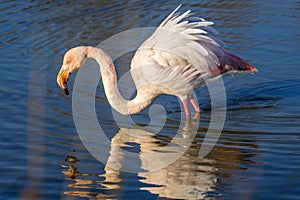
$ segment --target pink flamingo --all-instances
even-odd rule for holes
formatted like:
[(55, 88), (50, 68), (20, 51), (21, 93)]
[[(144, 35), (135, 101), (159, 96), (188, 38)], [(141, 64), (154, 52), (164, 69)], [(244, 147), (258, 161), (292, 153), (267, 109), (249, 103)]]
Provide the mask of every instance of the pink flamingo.
[(131, 100), (127, 100), (122, 97), (118, 89), (116, 73), (114, 65), (110, 57), (103, 50), (89, 46), (81, 46), (73, 48), (66, 52), (64, 57), (63, 64), (57, 76), (57, 82), (61, 89), (68, 95), (67, 83), (70, 74), (78, 70), (83, 64), (88, 57), (96, 60), (100, 66), (105, 93), (111, 106), (116, 110), (122, 114), (132, 114), (140, 112), (152, 103), (160, 94), (170, 94), (179, 97), (183, 103), (186, 115), (190, 116), (190, 111), (188, 102), (190, 102), (196, 112), (200, 112), (199, 106), (192, 94), (194, 89), (206, 84), (206, 82), (229, 74), (259, 72), (256, 68), (241, 58), (226, 51), (223, 42), (215, 37), (218, 34), (216, 30), (212, 28), (213, 22), (207, 21), (201, 18), (191, 17), (190, 10), (183, 13), (175, 13), (180, 7), (179, 5), (160, 25), (156, 30), (151, 37), (147, 39), (137, 51), (134, 56), (131, 63), (131, 74), (137, 88), (137, 94), (135, 98)]

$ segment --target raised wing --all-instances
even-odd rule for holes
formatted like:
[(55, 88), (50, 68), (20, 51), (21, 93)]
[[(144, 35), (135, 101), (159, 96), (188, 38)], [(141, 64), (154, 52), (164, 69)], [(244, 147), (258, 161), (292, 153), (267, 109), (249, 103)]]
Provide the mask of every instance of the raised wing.
[(202, 18), (195, 17), (191, 17), (190, 9), (183, 13), (176, 13), (181, 5), (180, 5), (164, 20), (150, 38), (146, 40), (136, 53), (136, 57), (141, 58), (150, 57), (151, 61), (165, 67), (173, 67), (181, 65), (186, 65), (190, 64), (202, 73), (211, 73), (216, 70), (217, 70), (220, 65), (220, 58), (223, 57), (224, 51), (224, 43), (215, 37), (218, 34), (216, 30), (212, 28), (213, 22), (207, 21)]

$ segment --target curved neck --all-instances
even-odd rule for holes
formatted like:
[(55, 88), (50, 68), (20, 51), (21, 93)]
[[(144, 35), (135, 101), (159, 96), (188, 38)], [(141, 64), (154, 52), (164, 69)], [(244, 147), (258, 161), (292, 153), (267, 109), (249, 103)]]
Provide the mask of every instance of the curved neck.
[(117, 83), (117, 78), (116, 74), (115, 67), (109, 55), (108, 55), (102, 50), (98, 48), (91, 47), (87, 47), (87, 58), (91, 58), (96, 60), (100, 67), (100, 72), (102, 76), (102, 79), (104, 87), (105, 93), (110, 104), (115, 110), (124, 115), (137, 113), (143, 110), (154, 101), (154, 100), (158, 95), (152, 91), (149, 87), (142, 87), (137, 89), (137, 96), (131, 100), (127, 100), (123, 98), (119, 91)]

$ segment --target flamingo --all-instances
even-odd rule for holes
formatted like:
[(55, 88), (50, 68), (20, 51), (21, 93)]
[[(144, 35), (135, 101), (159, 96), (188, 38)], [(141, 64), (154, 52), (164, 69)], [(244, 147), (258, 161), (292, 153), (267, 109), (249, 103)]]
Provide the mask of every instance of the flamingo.
[(160, 94), (170, 94), (179, 97), (183, 104), (186, 116), (190, 116), (189, 101), (196, 113), (200, 113), (200, 108), (193, 94), (194, 89), (204, 85), (209, 82), (229, 74), (259, 72), (256, 68), (241, 58), (228, 52), (225, 48), (225, 44), (221, 40), (217, 38), (218, 32), (212, 27), (213, 23), (202, 18), (193, 17), (190, 10), (182, 13), (177, 12), (181, 5), (179, 5), (159, 26), (149, 38), (138, 49), (132, 59), (130, 72), (137, 89), (137, 93), (135, 98), (131, 100), (127, 100), (123, 98), (118, 89), (115, 67), (111, 58), (102, 49), (89, 46), (80, 46), (72, 48), (65, 53), (62, 66), (57, 76), (57, 83), (67, 96), (69, 93), (67, 86), (70, 74), (75, 72), (82, 67), (85, 61), (89, 58), (96, 60), (99, 64), (106, 96), (111, 106), (120, 113), (125, 115), (138, 113), (148, 107)]

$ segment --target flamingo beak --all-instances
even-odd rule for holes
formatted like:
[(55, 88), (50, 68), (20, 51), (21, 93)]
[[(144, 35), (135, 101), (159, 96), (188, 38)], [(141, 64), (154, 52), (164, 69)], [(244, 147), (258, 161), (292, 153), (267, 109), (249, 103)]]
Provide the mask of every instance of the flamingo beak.
[(68, 72), (69, 71), (63, 68), (61, 68), (57, 76), (57, 82), (59, 86), (66, 95), (69, 95), (69, 90), (68, 92), (67, 84), (69, 77), (70, 73)]

